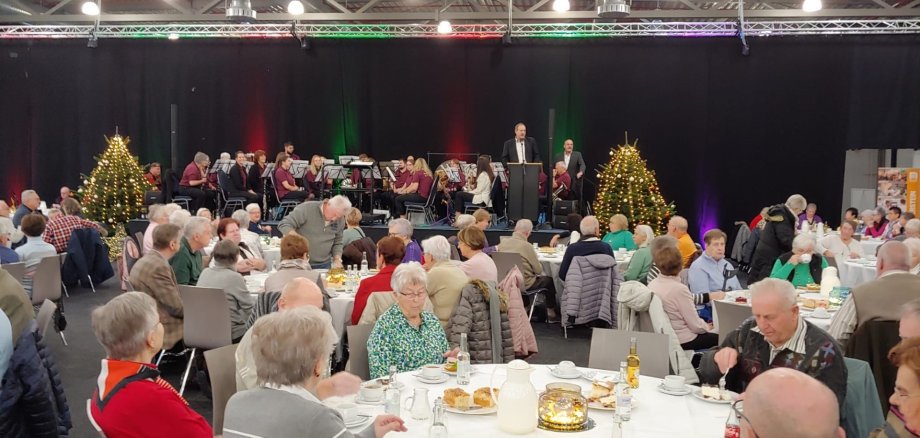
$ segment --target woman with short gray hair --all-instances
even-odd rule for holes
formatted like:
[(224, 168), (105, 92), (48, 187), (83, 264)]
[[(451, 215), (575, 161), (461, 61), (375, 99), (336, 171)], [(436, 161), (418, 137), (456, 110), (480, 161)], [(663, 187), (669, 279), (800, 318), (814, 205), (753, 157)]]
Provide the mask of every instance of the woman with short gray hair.
[[(187, 403), (168, 382), (161, 378), (156, 366), (151, 364), (154, 356), (163, 347), (164, 327), (160, 322), (156, 303), (153, 298), (143, 292), (128, 292), (117, 296), (92, 312), (92, 328), (97, 339), (106, 351), (106, 358), (102, 360), (100, 376), (96, 381), (96, 388), (91, 399), (89, 416), (106, 436), (130, 436), (140, 429), (150, 436), (213, 437), (212, 430), (207, 421), (189, 407)], [(155, 409), (137, 409), (138, 406), (155, 406)]]
[(238, 245), (230, 239), (223, 239), (216, 244), (211, 254), (214, 266), (205, 269), (200, 275), (197, 283), (197, 287), (208, 287), (223, 290), (225, 294), (230, 312), (231, 326), (231, 337), (235, 343), (241, 339), (248, 328), (248, 321), (254, 305), (254, 301), (241, 274), (236, 271), (236, 266), (240, 251)]
[(388, 225), (388, 230), (389, 236), (398, 238), (404, 243), (405, 247), (404, 257), (402, 263), (413, 262), (423, 262), (423, 254), (420, 245), (412, 238), (413, 234), (413, 225), (406, 219), (402, 218), (398, 218), (390, 221)]
[(770, 277), (789, 281), (796, 287), (805, 287), (810, 284), (818, 283), (821, 279), (822, 272), (828, 265), (826, 259), (819, 254), (815, 253), (816, 242), (814, 237), (809, 234), (800, 234), (793, 239), (792, 246), (792, 251), (780, 255), (774, 263)]
[(328, 314), (316, 308), (306, 306), (264, 316), (258, 319), (252, 329), (252, 351), (259, 383), (261, 387), (237, 393), (227, 403), (223, 433), (225, 437), (251, 437), (255, 436), (276, 437), (304, 436), (348, 438), (356, 436), (364, 438), (380, 438), (392, 431), (406, 431), (403, 421), (396, 415), (378, 415), (372, 425), (355, 434), (348, 430), (340, 413), (322, 403), (315, 394), (317, 385), (328, 370), (329, 359), (337, 339)]

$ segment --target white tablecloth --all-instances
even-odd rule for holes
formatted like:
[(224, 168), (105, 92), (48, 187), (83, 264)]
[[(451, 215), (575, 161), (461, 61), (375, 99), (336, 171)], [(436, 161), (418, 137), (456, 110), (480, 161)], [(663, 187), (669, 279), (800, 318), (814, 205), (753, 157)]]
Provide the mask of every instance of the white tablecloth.
[[(812, 312), (813, 311), (800, 307), (800, 313), (807, 321), (820, 328), (826, 331), (829, 329), (833, 314), (837, 311), (830, 311), (831, 318), (815, 318), (811, 316)], [(734, 298), (739, 294), (744, 294), (749, 297), (749, 292), (745, 290), (743, 291), (736, 291), (730, 292), (726, 299), (722, 301), (735, 305), (750, 307), (750, 301), (747, 303), (738, 303), (734, 302)], [(713, 306), (713, 315), (714, 321), (718, 321), (717, 311), (715, 306)], [(716, 324), (716, 328), (714, 331), (717, 333), (721, 333), (722, 328)], [(737, 327), (727, 327), (726, 330), (731, 331)]]
[(842, 286), (851, 288), (875, 279), (877, 275), (877, 269), (875, 264), (866, 264), (859, 260), (849, 260), (838, 264), (838, 274)]
[[(695, 398), (691, 395), (671, 397), (656, 390), (662, 379), (640, 376), (640, 386), (634, 394), (635, 403), (631, 415), (631, 420), (625, 424), (624, 438), (664, 438), (687, 437), (710, 438), (723, 436), (725, 422), (730, 410), (730, 405), (710, 403)], [(496, 414), (484, 415), (467, 415), (448, 413), (446, 418), (450, 437), (561, 437), (570, 435), (538, 429), (526, 435), (511, 435), (498, 430)], [(458, 386), (454, 377), (442, 384), (423, 384), (409, 373), (403, 373), (397, 376), (399, 381), (408, 385), (401, 393), (403, 401), (401, 416), (406, 422), (407, 432), (387, 434), (394, 437), (427, 437), (430, 420), (413, 420), (405, 406), (406, 399), (413, 394), (414, 388), (421, 387), (428, 388), (429, 405), (433, 406), (434, 400), (442, 396), (444, 389)], [(609, 438), (612, 432), (613, 411), (589, 409), (589, 415), (597, 424), (592, 430), (571, 436)], [(477, 388), (489, 385), (493, 365), (475, 365), (476, 371), (472, 376), (471, 383), (463, 388), (470, 393)], [(531, 381), (538, 393), (544, 390), (547, 383), (564, 380), (553, 377), (546, 365), (533, 365), (536, 369), (531, 375)], [(359, 405), (361, 413), (372, 415), (384, 413), (381, 406)], [(495, 372), (494, 386), (500, 388), (505, 379), (505, 371), (501, 368)], [(579, 385), (585, 390), (590, 390), (591, 383), (586, 379), (565, 380)]]
[(864, 238), (859, 242), (862, 247), (864, 255), (869, 256), (874, 256), (879, 246), (881, 246), (885, 241), (880, 239)]

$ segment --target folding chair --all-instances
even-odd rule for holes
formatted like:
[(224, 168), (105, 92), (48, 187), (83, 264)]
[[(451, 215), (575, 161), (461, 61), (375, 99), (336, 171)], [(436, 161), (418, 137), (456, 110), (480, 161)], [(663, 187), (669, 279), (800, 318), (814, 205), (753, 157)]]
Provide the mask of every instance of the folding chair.
[[(498, 277), (500, 281), (504, 279), (511, 270), (516, 266), (523, 272), (523, 259), (518, 253), (496, 251), (490, 254), (497, 267)], [(539, 289), (521, 290), (522, 297), (530, 297), (531, 301), (528, 318), (532, 318), (538, 295), (545, 294), (548, 290), (544, 288), (537, 288)]]
[(274, 219), (279, 221), (283, 219), (288, 213), (299, 205), (299, 201), (293, 200), (282, 200), (282, 199), (277, 190), (277, 185), (274, 176), (274, 172), (269, 173), (269, 178), (276, 198), (280, 204), (274, 207), (275, 211)]
[(346, 326), (349, 354), (348, 371), (364, 380), (370, 380), (369, 363), (367, 348), (367, 342), (374, 326), (373, 324), (361, 324)]
[(738, 304), (722, 301), (713, 301), (713, 322), (719, 334), (719, 343), (721, 344), (725, 338), (737, 328), (748, 318), (752, 316), (752, 311), (750, 306), (745, 304)]
[(226, 188), (231, 186), (231, 182), (229, 176), (222, 170), (218, 170), (217, 174), (218, 176), (218, 180), (219, 196), (222, 201), (222, 208), (217, 209), (222, 213), (222, 216), (230, 216), (226, 214), (228, 209), (230, 209), (231, 213), (237, 209), (245, 209), (246, 198), (238, 196), (234, 197), (229, 196), (229, 192)]
[(196, 349), (209, 350), (232, 344), (230, 315), (224, 291), (220, 289), (179, 285), (179, 292), (183, 305), (184, 314), (183, 323), (184, 332), (183, 339), (186, 346), (191, 349), (189, 360), (182, 378), (179, 394), (182, 395), (194, 360)]
[(432, 185), (425, 203), (411, 202), (405, 202), (406, 215), (413, 224), (417, 223), (412, 221), (413, 214), (422, 214), (424, 219), (424, 224), (430, 224), (436, 221), (434, 207), (434, 203), (437, 193), (437, 179), (433, 179)]
[[(32, 292), (32, 305), (42, 305), (46, 299), (53, 302), (61, 301), (62, 297), (61, 292), (63, 284), (61, 280), (61, 255), (43, 257), (33, 275)], [(63, 331), (58, 331), (65, 346), (68, 345)]]
[(642, 359), (641, 375), (662, 378), (670, 374), (669, 342), (669, 336), (665, 334), (594, 328), (592, 332), (591, 345), (589, 355), (588, 367), (609, 370), (619, 370), (619, 365), (629, 354), (630, 338), (635, 337), (637, 341), (637, 351)]
[(14, 279), (21, 283), (25, 274), (25, 262), (20, 262), (16, 263), (2, 264), (2, 269), (6, 270)]
[(190, 210), (190, 203), (193, 199), (188, 196), (178, 195), (177, 191), (180, 181), (174, 170), (167, 170), (168, 176), (167, 181), (170, 183), (168, 191), (171, 196), (171, 202), (181, 206), (186, 210)]
[(36, 318), (37, 328), (43, 339), (45, 337), (48, 326), (52, 319), (53, 315), (57, 308), (57, 305), (51, 301), (46, 299), (42, 304)]
[(236, 368), (235, 355), (238, 344), (232, 344), (203, 352), (208, 368), (212, 392), (212, 423), (214, 431), (223, 431), (223, 426), (225, 409), (229, 400), (236, 392)]

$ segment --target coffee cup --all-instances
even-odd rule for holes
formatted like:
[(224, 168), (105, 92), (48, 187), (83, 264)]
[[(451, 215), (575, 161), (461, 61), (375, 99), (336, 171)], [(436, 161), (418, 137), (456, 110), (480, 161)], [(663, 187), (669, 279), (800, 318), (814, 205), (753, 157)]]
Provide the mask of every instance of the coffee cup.
[(800, 257), (800, 261), (803, 263), (810, 263), (811, 259), (812, 261), (812, 255), (809, 253), (805, 253), (807, 254), (802, 254)]
[(361, 387), (360, 392), (361, 398), (364, 400), (374, 402), (381, 400), (383, 397), (383, 387), (380, 383), (374, 382), (368, 382)]
[(342, 417), (345, 423), (351, 423), (355, 422), (358, 418), (358, 406), (353, 403), (343, 403), (338, 405), (336, 409), (338, 410)]
[(669, 375), (664, 378), (664, 387), (670, 390), (678, 391), (685, 389), (686, 381), (685, 377), (678, 375)]
[(569, 375), (573, 374), (576, 370), (575, 365), (572, 361), (561, 361), (557, 366), (557, 373), (564, 375)]
[(422, 367), (421, 372), (422, 377), (426, 379), (436, 379), (440, 377), (442, 373), (442, 366), (435, 364), (429, 364)]

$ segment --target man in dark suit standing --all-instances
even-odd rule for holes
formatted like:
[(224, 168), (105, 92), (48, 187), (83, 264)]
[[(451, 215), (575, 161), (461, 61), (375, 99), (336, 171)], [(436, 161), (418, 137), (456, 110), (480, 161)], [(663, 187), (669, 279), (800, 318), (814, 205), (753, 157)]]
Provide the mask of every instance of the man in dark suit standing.
[(526, 137), (526, 126), (522, 123), (515, 124), (515, 138), (508, 140), (504, 143), (501, 159), (504, 165), (511, 163), (529, 163), (542, 162), (535, 139), (531, 137)]
[(574, 143), (572, 139), (566, 139), (564, 143), (564, 152), (558, 156), (555, 161), (564, 163), (572, 182), (572, 187), (570, 187), (570, 195), (569, 199), (574, 199), (578, 200), (579, 209), (583, 212), (581, 203), (583, 176), (586, 169), (586, 165), (581, 153), (574, 150)]

